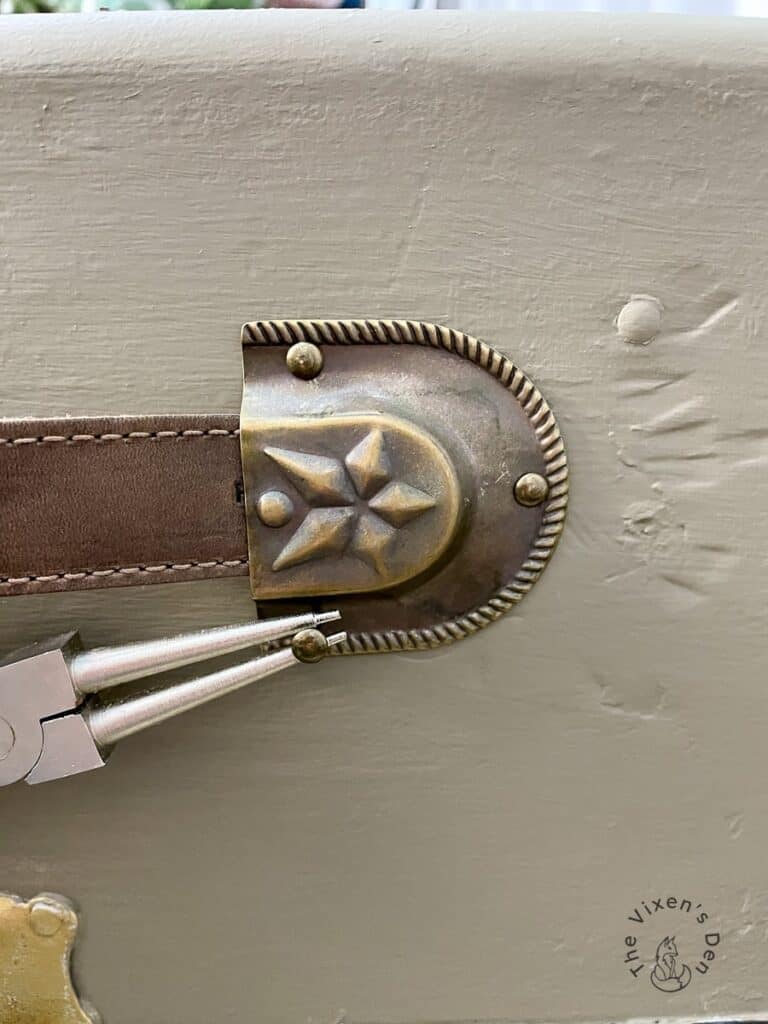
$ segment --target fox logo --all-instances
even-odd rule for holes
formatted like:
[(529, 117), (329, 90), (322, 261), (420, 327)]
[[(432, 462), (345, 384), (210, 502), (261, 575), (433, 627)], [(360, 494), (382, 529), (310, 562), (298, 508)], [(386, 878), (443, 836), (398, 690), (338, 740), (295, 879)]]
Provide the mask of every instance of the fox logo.
[(666, 936), (659, 944), (656, 951), (655, 965), (651, 973), (651, 983), (659, 990), (665, 992), (676, 992), (685, 989), (691, 980), (691, 970), (687, 965), (679, 961), (679, 954), (674, 936)]

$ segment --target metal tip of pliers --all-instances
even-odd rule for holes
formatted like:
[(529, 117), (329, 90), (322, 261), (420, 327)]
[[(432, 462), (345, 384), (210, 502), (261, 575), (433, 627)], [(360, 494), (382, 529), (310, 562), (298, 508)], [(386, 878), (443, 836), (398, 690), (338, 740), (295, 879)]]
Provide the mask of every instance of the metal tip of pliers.
[(322, 612), (314, 614), (314, 624), (317, 625), (334, 621), (337, 621), (341, 619), (341, 612), (338, 610), (331, 610), (333, 611)]

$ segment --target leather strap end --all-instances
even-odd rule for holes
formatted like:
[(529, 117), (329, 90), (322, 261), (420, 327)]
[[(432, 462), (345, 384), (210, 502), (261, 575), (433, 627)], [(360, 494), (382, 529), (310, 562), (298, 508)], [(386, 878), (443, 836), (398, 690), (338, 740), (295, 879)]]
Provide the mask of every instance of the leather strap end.
[(248, 575), (248, 551), (242, 495), (242, 475), (237, 415), (158, 416), (20, 420), (0, 420), (0, 596)]

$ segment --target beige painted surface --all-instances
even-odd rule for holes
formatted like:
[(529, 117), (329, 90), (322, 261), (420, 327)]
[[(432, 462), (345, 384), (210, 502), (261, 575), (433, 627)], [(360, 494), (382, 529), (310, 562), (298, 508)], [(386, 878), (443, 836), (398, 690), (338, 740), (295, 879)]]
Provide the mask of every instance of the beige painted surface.
[[(59, 890), (79, 902), (85, 925), (77, 961), (82, 990), (111, 1024), (157, 1024), (578, 1020), (765, 1013), (768, 870), (766, 587), (768, 356), (766, 345), (768, 25), (750, 21), (253, 13), (2, 19), (0, 43), (0, 398), (3, 415), (238, 409), (240, 322), (267, 316), (403, 316), (445, 322), (494, 342), (530, 372), (556, 410), (570, 450), (573, 478), (571, 517), (556, 560), (518, 612), (483, 636), (440, 654), (344, 661), (272, 681), (123, 744), (105, 771), (36, 789), (21, 786), (0, 794), (0, 890)], [(3, 650), (74, 623), (91, 643), (247, 618), (251, 611), (246, 580), (8, 600), (0, 608)], [(682, 993), (662, 994), (622, 964), (633, 907), (662, 895), (704, 904), (722, 936), (716, 961)], [(660, 335), (646, 347), (621, 341), (612, 321), (632, 293), (654, 294), (666, 307)], [(680, 953), (693, 964), (690, 934), (680, 924)], [(647, 924), (658, 942), (667, 927)]]

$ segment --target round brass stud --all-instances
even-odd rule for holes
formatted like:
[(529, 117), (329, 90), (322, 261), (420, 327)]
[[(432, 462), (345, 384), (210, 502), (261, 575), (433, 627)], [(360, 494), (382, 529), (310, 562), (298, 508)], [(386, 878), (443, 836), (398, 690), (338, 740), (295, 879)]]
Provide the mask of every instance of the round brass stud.
[(311, 628), (299, 631), (294, 637), (291, 646), (294, 654), (299, 661), (306, 663), (317, 663), (325, 657), (329, 650), (327, 639), (321, 631)]
[(63, 924), (66, 916), (66, 910), (52, 901), (42, 898), (32, 902), (29, 909), (29, 923), (32, 930), (37, 936), (48, 938), (53, 936), (59, 931)]
[(308, 342), (297, 342), (288, 349), (286, 356), (286, 363), (289, 370), (293, 375), (303, 380), (311, 380), (318, 376), (322, 369), (324, 361), (321, 349), (317, 346)]
[(527, 473), (519, 477), (515, 484), (514, 491), (515, 498), (519, 504), (528, 507), (533, 507), (539, 505), (547, 498), (549, 491), (549, 485), (545, 477), (537, 473)]
[(283, 526), (291, 519), (294, 511), (294, 506), (290, 496), (278, 490), (264, 492), (257, 501), (257, 513), (260, 519), (266, 526), (276, 528)]

